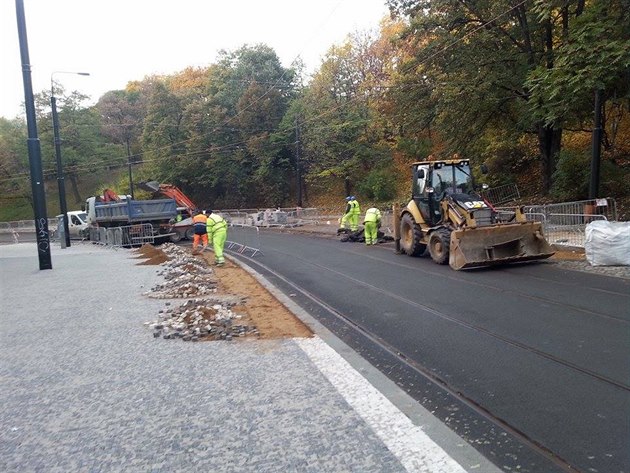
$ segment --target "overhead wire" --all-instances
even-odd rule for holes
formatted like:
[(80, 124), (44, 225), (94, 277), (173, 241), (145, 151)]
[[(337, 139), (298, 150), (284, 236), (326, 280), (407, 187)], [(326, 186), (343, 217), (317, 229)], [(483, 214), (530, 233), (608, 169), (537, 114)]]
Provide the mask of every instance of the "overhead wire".
[[(143, 151), (143, 154), (156, 152), (206, 137), (215, 131), (222, 129), (234, 129), (226, 126), (245, 111), (252, 107), (272, 91), (282, 80), (290, 68), (299, 58), (299, 53), (276, 82), (261, 95), (236, 114), (228, 118), (222, 123), (214, 127), (203, 135), (173, 143), (160, 147)], [(521, 1), (470, 31), (461, 37), (454, 40), (434, 53), (411, 65), (405, 72), (423, 65), (435, 57), (445, 52), (457, 44), (506, 15), (527, 2), (526, 0)], [(244, 144), (247, 142), (243, 141), (217, 147), (213, 147), (180, 155), (149, 159), (134, 164), (158, 161), (162, 159), (175, 159), (192, 155), (203, 154)], [(353, 103), (365, 98), (365, 95), (358, 95), (315, 116), (301, 122), (301, 124), (309, 124)], [(405, 88), (415, 84), (406, 83), (406, 84), (383, 84), (373, 87), (380, 89)], [(325, 21), (332, 15), (344, 0), (339, 0)], [(128, 160), (128, 156), (109, 158), (113, 160), (122, 159)], [(12, 180), (14, 178), (0, 178), (0, 182)], [(316, 129), (325, 129), (334, 125), (329, 124)], [(349, 121), (342, 123), (337, 123), (333, 126), (353, 123)], [(103, 164), (102, 168), (110, 167), (110, 164)], [(93, 165), (85, 164), (90, 169), (94, 169)], [(125, 162), (120, 166), (127, 166), (129, 162)], [(161, 122), (152, 124), (164, 126)]]
[[(208, 136), (215, 131), (228, 128), (227, 125), (237, 118), (244, 112), (249, 109), (266, 97), (271, 91), (280, 86), (282, 81), (290, 69), (296, 62), (299, 58), (303, 50), (306, 46), (316, 35), (316, 34), (331, 17), (343, 2), (345, 0), (339, 0), (325, 18), (316, 28), (311, 36), (303, 44), (300, 50), (288, 67), (284, 69), (282, 75), (274, 82), (259, 82), (264, 85), (272, 84), (263, 94), (250, 103), (236, 114), (228, 118), (221, 124), (213, 127), (210, 131), (205, 133), (204, 136)], [(153, 153), (176, 146), (188, 143), (191, 141), (199, 139), (199, 137), (192, 138), (145, 151), (142, 153)], [(212, 149), (207, 149), (194, 152), (194, 154), (206, 153), (214, 150)], [(230, 79), (236, 82), (249, 83), (253, 82), (240, 79)], [(127, 159), (128, 156), (117, 158), (111, 158), (112, 160), (123, 159)], [(165, 126), (161, 123), (151, 123), (155, 125)], [(160, 158), (152, 160), (147, 160), (142, 162), (151, 162)], [(93, 165), (86, 165), (92, 169)], [(13, 178), (8, 178), (5, 180), (10, 180)], [(0, 179), (1, 183), (4, 179)]]

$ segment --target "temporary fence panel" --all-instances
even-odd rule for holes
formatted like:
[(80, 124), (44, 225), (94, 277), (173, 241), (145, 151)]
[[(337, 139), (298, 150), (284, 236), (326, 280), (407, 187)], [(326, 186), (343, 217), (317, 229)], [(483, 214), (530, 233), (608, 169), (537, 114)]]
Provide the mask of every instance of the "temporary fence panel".
[[(611, 198), (603, 198), (563, 203), (529, 206), (523, 206), (523, 213), (529, 221), (540, 221), (543, 225), (543, 230), (549, 243), (558, 245), (584, 247), (585, 229), (587, 224), (593, 221), (602, 220), (614, 221), (617, 217), (616, 202)], [(510, 215), (510, 209), (498, 209), (504, 218)]]
[(146, 243), (153, 244), (155, 239), (153, 225), (149, 223), (145, 223), (141, 224), (122, 227), (117, 227), (122, 230), (122, 242), (123, 246), (135, 246), (142, 245)]
[(508, 184), (483, 190), (480, 192), (481, 196), (493, 205), (502, 205), (506, 203), (520, 199), (520, 193), (516, 184)]
[[(13, 231), (35, 231), (35, 220), (17, 220), (19, 221), (0, 222), (0, 231), (11, 233)], [(47, 221), (49, 230), (53, 231), (52, 230), (57, 228), (58, 222), (57, 218), (48, 218)]]
[(155, 238), (152, 224), (148, 223), (142, 224), (107, 228), (101, 227), (93, 227), (89, 229), (90, 241), (94, 243), (114, 247), (123, 247), (140, 246), (146, 243), (153, 244)]
[(260, 242), (259, 227), (248, 225), (231, 225), (228, 229), (228, 238), (225, 247), (229, 250), (241, 254), (247, 254), (252, 257), (262, 254)]

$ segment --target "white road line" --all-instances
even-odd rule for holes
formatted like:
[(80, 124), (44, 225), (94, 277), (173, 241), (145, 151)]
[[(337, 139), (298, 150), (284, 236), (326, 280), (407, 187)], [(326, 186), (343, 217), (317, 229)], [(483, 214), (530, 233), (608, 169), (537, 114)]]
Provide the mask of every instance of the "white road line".
[(317, 336), (309, 339), (294, 339), (301, 348), (351, 406), (366, 422), (409, 472), (428, 473), (466, 473), (465, 469), (453, 459), (424, 433), (420, 427), (416, 426), (393, 404), (375, 388), (335, 351)]

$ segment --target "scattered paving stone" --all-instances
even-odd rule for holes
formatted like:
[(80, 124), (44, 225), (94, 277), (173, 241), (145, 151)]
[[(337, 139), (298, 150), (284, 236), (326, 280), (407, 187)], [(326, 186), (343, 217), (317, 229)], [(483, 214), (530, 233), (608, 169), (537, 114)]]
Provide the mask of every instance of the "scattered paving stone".
[[(239, 323), (245, 316), (232, 312), (231, 307), (244, 302), (245, 298), (241, 296), (229, 296), (216, 294), (217, 284), (213, 271), (199, 260), (181, 248), (171, 244), (165, 244), (162, 248), (168, 257), (158, 274), (164, 278), (165, 282), (155, 286), (144, 295), (155, 298), (184, 298), (189, 299), (178, 306), (158, 311), (157, 320), (145, 323), (152, 328), (154, 338), (172, 339), (180, 338), (184, 341), (215, 340), (231, 340), (236, 337), (259, 336), (259, 332), (255, 326)], [(165, 306), (170, 306), (171, 302), (166, 302)]]

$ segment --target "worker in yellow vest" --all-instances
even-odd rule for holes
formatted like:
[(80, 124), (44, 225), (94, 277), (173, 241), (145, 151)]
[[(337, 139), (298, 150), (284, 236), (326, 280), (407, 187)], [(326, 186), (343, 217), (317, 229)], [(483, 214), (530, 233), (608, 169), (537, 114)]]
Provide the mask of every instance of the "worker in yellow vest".
[(359, 204), (354, 196), (347, 196), (346, 199), (347, 203), (346, 208), (344, 214), (339, 221), (340, 225), (340, 230), (345, 229), (349, 226), (351, 231), (357, 231), (358, 229), (359, 218), (361, 213)]
[(349, 202), (351, 208), (349, 212), (350, 216), (349, 217), (350, 228), (353, 232), (358, 230), (359, 221), (361, 212), (360, 208), (359, 203), (354, 196), (350, 196), (351, 200)]
[(381, 219), (381, 214), (378, 208), (369, 208), (366, 212), (363, 223), (364, 225), (364, 229), (365, 245), (373, 245), (377, 243), (378, 235), (378, 228), (380, 227)]
[(226, 262), (223, 255), (224, 245), (227, 238), (227, 223), (222, 217), (211, 210), (207, 210), (207, 223), (206, 223), (208, 239), (212, 242), (213, 248), (215, 255), (215, 263), (217, 266), (221, 266)]

